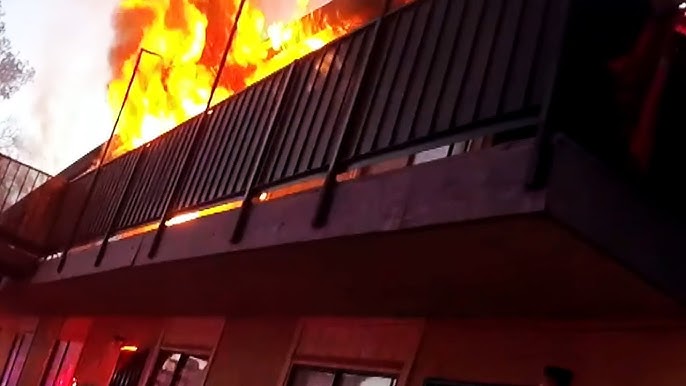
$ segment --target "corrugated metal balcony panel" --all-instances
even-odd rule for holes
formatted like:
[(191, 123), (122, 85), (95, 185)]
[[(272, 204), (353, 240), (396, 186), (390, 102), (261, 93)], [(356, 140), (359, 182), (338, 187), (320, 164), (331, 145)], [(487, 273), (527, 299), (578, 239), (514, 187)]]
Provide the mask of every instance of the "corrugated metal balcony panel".
[(63, 249), (70, 240), (74, 229), (88, 193), (88, 189), (94, 178), (94, 173), (91, 172), (67, 184), (65, 188), (56, 218), (51, 230), (49, 245), (53, 247), (57, 250)]
[(0, 228), (10, 232), (18, 238), (26, 241), (40, 248), (46, 248), (49, 241), (49, 234), (52, 222), (56, 218), (67, 183), (63, 178), (52, 178), (30, 193), (20, 201), (0, 214)]
[(131, 195), (123, 204), (122, 213), (117, 222), (117, 230), (131, 226), (136, 225), (136, 220), (133, 218), (137, 210), (141, 209), (137, 206), (145, 199), (145, 195), (150, 194), (151, 184), (152, 180), (151, 176), (155, 169), (160, 164), (159, 159), (162, 153), (162, 142), (156, 140), (147, 145), (147, 156), (141, 163), (137, 176), (131, 182)]
[[(236, 103), (232, 103), (232, 98), (219, 104), (213, 109), (212, 115), (209, 117), (208, 124), (199, 132), (200, 140), (199, 151), (193, 157), (191, 161), (191, 171), (186, 177), (183, 182), (183, 190), (177, 208), (183, 208), (192, 206), (201, 201), (196, 199), (196, 195), (200, 194), (200, 186), (204, 185), (207, 181), (212, 181), (216, 176), (221, 158), (219, 154), (222, 146), (225, 146), (229, 139), (230, 130), (226, 130), (226, 126), (237, 108)], [(203, 168), (209, 169), (203, 173), (195, 172)]]
[(166, 201), (170, 198), (172, 186), (172, 180), (179, 173), (182, 162), (185, 155), (190, 149), (190, 142), (192, 138), (192, 131), (197, 129), (198, 121), (188, 121), (182, 128), (171, 133), (160, 142), (161, 153), (157, 159), (157, 166), (142, 176), (149, 181), (148, 192), (145, 196), (141, 196), (140, 204), (137, 206), (138, 210), (134, 225), (140, 224), (159, 219), (162, 215)]
[(562, 1), (544, 0), (436, 0), (418, 2), (391, 15), (383, 21), (380, 32), (378, 49), (374, 50), (369, 70), (370, 80), (361, 90), (359, 108), (355, 115), (353, 140), (346, 156), (351, 160), (371, 155), (383, 149), (402, 148), (423, 141), (473, 128), (475, 124), (522, 115), (535, 116), (539, 112), (557, 55), (556, 36), (546, 37), (550, 29), (543, 28), (553, 23), (563, 23)]
[(91, 198), (86, 207), (76, 238), (76, 243), (85, 242), (96, 237), (104, 234), (113, 220), (117, 209), (117, 205), (123, 194), (126, 189), (126, 182), (135, 168), (135, 163), (139, 153), (145, 149), (139, 148), (120, 157), (102, 167), (99, 178), (93, 188), (93, 192)]
[(255, 166), (260, 147), (263, 143), (281, 102), (279, 98), (286, 86), (288, 69), (287, 67), (217, 106), (203, 131), (199, 135), (200, 145), (198, 151), (192, 156), (190, 172), (185, 178), (181, 197), (177, 209), (195, 206), (225, 198), (239, 195), (245, 191), (250, 176)]
[(148, 153), (139, 168), (139, 172), (132, 182), (131, 195), (124, 203), (124, 207), (116, 228), (121, 229), (143, 224), (160, 218), (166, 202), (169, 198), (171, 191), (172, 180), (179, 171), (184, 156), (189, 150), (189, 146), (192, 135), (192, 131), (196, 129), (197, 118), (188, 121), (177, 128), (154, 141), (149, 144)]
[(261, 180), (261, 184), (271, 184), (277, 182), (323, 170), (332, 158), (335, 142), (345, 124), (343, 112), (351, 105), (354, 93), (351, 87), (361, 75), (360, 58), (366, 46), (371, 43), (371, 28), (364, 28), (300, 60), (296, 65), (296, 70), (290, 83), (291, 88), (279, 124)]

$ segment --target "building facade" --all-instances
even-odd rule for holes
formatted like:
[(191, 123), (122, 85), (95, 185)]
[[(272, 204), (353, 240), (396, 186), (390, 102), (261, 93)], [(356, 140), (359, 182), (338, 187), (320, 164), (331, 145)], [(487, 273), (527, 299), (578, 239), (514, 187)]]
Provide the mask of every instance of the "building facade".
[(65, 385), (254, 386), (507, 386), (539, 384), (544, 366), (560, 366), (574, 371), (574, 385), (676, 385), (686, 380), (685, 221), (678, 177), (682, 162), (678, 153), (683, 45), (679, 3), (625, 0), (620, 8), (610, 0), (421, 0), (397, 3), (367, 25), (298, 60), (156, 140), (92, 170), (96, 150), (0, 214), (0, 362), (3, 386)]

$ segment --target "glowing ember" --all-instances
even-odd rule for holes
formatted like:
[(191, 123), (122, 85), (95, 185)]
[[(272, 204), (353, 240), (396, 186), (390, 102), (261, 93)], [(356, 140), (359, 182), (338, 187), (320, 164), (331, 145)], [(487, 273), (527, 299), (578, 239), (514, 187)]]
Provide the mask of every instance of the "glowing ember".
[[(241, 0), (120, 0), (120, 7), (115, 19), (118, 42), (109, 54), (113, 73), (108, 92), (109, 101), (114, 112), (119, 110), (140, 49), (146, 49), (161, 55), (144, 55), (108, 157), (110, 159), (142, 145), (202, 111), (207, 103), (220, 59)], [(264, 12), (253, 1), (246, 2), (229, 56), (213, 101), (215, 104), (346, 33), (358, 23), (350, 20), (331, 22), (330, 16), (319, 10), (301, 18), (309, 9), (307, 0), (293, 0), (293, 13), (287, 20), (268, 22)]]

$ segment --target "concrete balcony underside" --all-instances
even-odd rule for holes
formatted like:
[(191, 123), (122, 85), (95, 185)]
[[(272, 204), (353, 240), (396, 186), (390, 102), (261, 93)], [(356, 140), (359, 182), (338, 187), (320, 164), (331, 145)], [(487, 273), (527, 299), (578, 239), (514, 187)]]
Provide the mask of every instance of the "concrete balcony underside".
[(57, 260), (44, 263), (30, 282), (7, 283), (0, 298), (8, 308), (23, 312), (44, 313), (228, 314), (233, 315), (284, 314), (489, 316), (604, 317), (682, 317), (684, 308), (670, 295), (679, 296), (669, 284), (630, 265), (605, 236), (591, 237), (560, 203), (575, 199), (566, 194), (580, 194), (563, 188), (575, 179), (588, 177), (579, 172), (570, 180), (557, 181), (556, 173), (586, 162), (574, 147), (565, 147), (554, 164), (550, 188), (532, 192), (524, 187), (533, 144), (525, 142), (454, 157), (344, 183), (337, 190), (329, 222), (323, 229), (312, 229), (311, 224), (319, 192), (315, 190), (260, 204), (253, 209), (243, 241), (234, 245), (229, 241), (237, 211), (214, 215), (167, 229), (156, 259), (146, 257), (153, 234), (145, 234), (111, 243), (100, 267), (94, 267), (98, 246), (70, 253), (63, 273), (57, 274)]

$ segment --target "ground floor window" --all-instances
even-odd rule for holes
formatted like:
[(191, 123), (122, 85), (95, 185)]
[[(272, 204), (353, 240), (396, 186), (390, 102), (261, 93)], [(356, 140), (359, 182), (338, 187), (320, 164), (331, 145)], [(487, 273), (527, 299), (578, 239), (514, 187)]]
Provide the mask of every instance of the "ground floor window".
[(391, 377), (380, 375), (365, 373), (365, 374), (341, 370), (328, 370), (296, 367), (291, 374), (289, 384), (289, 386), (395, 386), (396, 380)]
[(152, 373), (147, 384), (149, 386), (202, 386), (208, 367), (209, 356), (207, 355), (186, 353), (167, 350), (161, 350)]
[(133, 346), (126, 346), (121, 349), (109, 386), (137, 386), (144, 371), (149, 352), (146, 350), (139, 351), (137, 347)]
[(6, 362), (3, 371), (0, 386), (13, 386), (17, 385), (26, 360), (33, 337), (33, 333), (23, 333), (15, 336)]
[(53, 347), (43, 379), (42, 386), (71, 386), (76, 383), (74, 376), (75, 371), (83, 346), (81, 342), (61, 341), (57, 341)]

